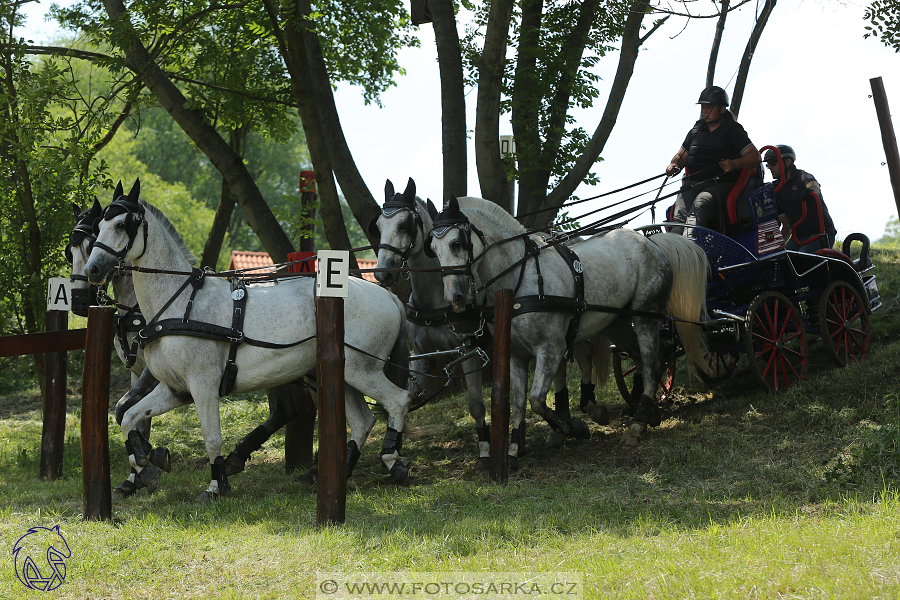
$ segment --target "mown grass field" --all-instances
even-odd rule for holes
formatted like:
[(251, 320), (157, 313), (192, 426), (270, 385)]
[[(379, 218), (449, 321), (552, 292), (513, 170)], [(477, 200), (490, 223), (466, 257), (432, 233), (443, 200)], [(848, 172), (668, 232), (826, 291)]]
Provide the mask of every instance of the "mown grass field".
[[(79, 356), (72, 352), (64, 477), (53, 483), (39, 481), (41, 404), (37, 390), (20, 388), (16, 375), (29, 366), (9, 361), (0, 363), (0, 544), (5, 557), (0, 568), (0, 598), (36, 597), (16, 579), (11, 547), (31, 527), (60, 527), (71, 549), (65, 582), (51, 594), (58, 598), (314, 598), (329, 572), (348, 575), (442, 573), (452, 579), (465, 572), (573, 577), (578, 583), (574, 593), (541, 596), (591, 598), (898, 598), (900, 589), (900, 248), (878, 248), (874, 252), (884, 307), (873, 316), (871, 356), (865, 363), (835, 370), (814, 340), (808, 380), (786, 394), (772, 397), (756, 388), (744, 361), (732, 379), (713, 390), (678, 371), (674, 400), (664, 407), (664, 422), (633, 449), (619, 443), (626, 422), (616, 417), (622, 404), (612, 383), (600, 395), (614, 415), (608, 427), (591, 423), (592, 437), (549, 451), (542, 444), (549, 429), (529, 414), (528, 453), (507, 486), (494, 485), (474, 469), (475, 435), (461, 396), (439, 400), (412, 414), (404, 452), (415, 461), (411, 486), (399, 488), (386, 484), (377, 456), (385, 421), (379, 421), (349, 486), (346, 524), (317, 529), (315, 491), (283, 473), (283, 434), (269, 440), (244, 472), (232, 478), (233, 494), (213, 504), (193, 504), (210, 477), (196, 414), (190, 406), (155, 420), (153, 442), (170, 447), (174, 465), (154, 495), (143, 493), (114, 507), (114, 523), (83, 522), (81, 515)], [(223, 402), (224, 453), (267, 416), (264, 397), (232, 397)], [(109, 413), (113, 485), (128, 474), (121, 435)], [(125, 390), (127, 376), (115, 365), (113, 398)], [(417, 597), (461, 597), (450, 593), (429, 594), (420, 589)], [(576, 390), (577, 372), (570, 372), (570, 388)]]

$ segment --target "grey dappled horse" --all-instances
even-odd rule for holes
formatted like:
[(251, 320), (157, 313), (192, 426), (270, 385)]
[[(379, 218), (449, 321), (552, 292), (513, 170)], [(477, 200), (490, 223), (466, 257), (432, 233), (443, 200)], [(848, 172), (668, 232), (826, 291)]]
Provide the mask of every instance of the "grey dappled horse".
[[(659, 424), (659, 411), (653, 400), (663, 366), (659, 351), (659, 334), (665, 311), (677, 318), (697, 322), (704, 308), (708, 265), (705, 254), (690, 240), (671, 234), (658, 234), (649, 239), (632, 230), (616, 229), (571, 246), (581, 265), (569, 265), (555, 249), (540, 251), (544, 241), (528, 235), (524, 227), (499, 206), (482, 198), (453, 198), (435, 221), (428, 246), (444, 267), (457, 267), (443, 273), (446, 301), (460, 312), (470, 300), (475, 285), (489, 293), (504, 288), (516, 290), (515, 301), (540, 295), (575, 298), (574, 272), (583, 269), (585, 303), (612, 311), (590, 310), (583, 312), (574, 341), (578, 342), (601, 332), (636, 360), (635, 388), (640, 395), (636, 416), (626, 441), (635, 444), (648, 424)], [(517, 432), (523, 423), (529, 362), (535, 358), (534, 378), (528, 397), (533, 410), (548, 421), (552, 428), (567, 435), (577, 433), (580, 426), (575, 420), (567, 421), (547, 407), (545, 399), (553, 376), (567, 347), (566, 332), (576, 312), (547, 309), (519, 314), (512, 319), (511, 418), (514, 431), (509, 448), (510, 466), (515, 468), (521, 439)], [(703, 342), (699, 327), (678, 322), (678, 330), (689, 361), (703, 370)], [(528, 257), (526, 239), (537, 252)]]
[[(407, 309), (407, 333), (413, 355), (453, 350), (468, 342), (477, 346), (481, 341), (474, 333), (483, 329), (484, 322), (479, 307), (469, 304), (464, 314), (455, 314), (445, 299), (441, 274), (436, 271), (409, 271), (411, 289)], [(392, 181), (386, 180), (385, 199), (381, 214), (369, 224), (370, 237), (379, 239), (377, 268), (440, 268), (440, 261), (425, 254), (425, 239), (438, 212), (430, 200), (426, 203), (416, 195), (415, 182), (410, 177), (403, 193), (396, 193)], [(490, 448), (490, 428), (486, 421), (486, 410), (483, 397), (481, 361), (475, 356), (462, 363), (466, 382), (469, 412), (475, 423), (479, 449), (478, 469), (488, 469)], [(608, 342), (598, 339), (576, 345), (575, 356), (581, 370), (581, 409), (595, 411), (593, 372), (597, 374), (601, 386), (605, 382), (608, 370)], [(423, 358), (411, 361), (410, 392), (419, 392), (426, 389), (425, 378), (435, 364), (435, 359)], [(556, 410), (566, 418), (571, 418), (564, 361), (554, 379)], [(387, 286), (394, 286), (399, 280), (401, 273), (385, 271), (374, 274), (379, 282)], [(492, 308), (486, 318), (493, 318)]]
[[(307, 277), (285, 280), (277, 285), (248, 289), (217, 277), (199, 277), (191, 271), (190, 253), (177, 231), (159, 209), (139, 200), (140, 185), (137, 181), (128, 196), (121, 196), (105, 209), (85, 272), (90, 283), (102, 286), (120, 261), (133, 263), (134, 292), (148, 322), (142, 335), (146, 364), (160, 384), (125, 413), (121, 424), (131, 462), (139, 475), (149, 464), (150, 445), (135, 429), (139, 422), (185, 404), (192, 396), (198, 414), (212, 473), (210, 484), (198, 500), (217, 498), (230, 490), (221, 449), (221, 430), (219, 404), (222, 387), (240, 393), (277, 386), (302, 377), (316, 368), (314, 281)], [(405, 368), (404, 309), (393, 294), (361, 279), (351, 278), (345, 306), (345, 400), (351, 433), (347, 456), (349, 476), (376, 419), (363, 398), (363, 392), (381, 404), (389, 416), (381, 458), (393, 481), (402, 482), (408, 478), (410, 461), (400, 455), (405, 419), (412, 396), (385, 376), (385, 361), (399, 362), (398, 370)], [(201, 332), (227, 332), (226, 337), (210, 339)], [(234, 324), (239, 311), (244, 321), (238, 331)], [(169, 273), (146, 273), (139, 269), (155, 269)], [(233, 342), (237, 346), (233, 360), (229, 357)], [(405, 377), (395, 377), (405, 387)]]
[[(138, 331), (145, 325), (137, 302), (131, 272), (116, 269), (112, 272), (111, 285), (117, 306), (117, 321), (113, 344), (119, 357), (130, 371), (132, 387), (117, 401), (115, 412), (117, 423), (121, 424), (125, 412), (151, 391), (159, 383), (145, 365), (143, 348), (137, 347), (136, 353), (128, 359)], [(96, 236), (93, 230), (94, 223), (101, 218), (102, 207), (96, 199), (91, 209), (83, 211), (73, 204), (76, 221), (66, 249), (66, 257), (72, 265), (73, 299), (73, 312), (85, 317), (88, 306), (98, 304), (98, 287), (90, 285), (83, 273)], [(297, 416), (302, 407), (297, 406), (292, 398), (288, 399), (285, 394), (269, 393), (269, 418), (242, 438), (225, 460), (227, 476), (242, 472), (252, 453), (260, 448), (269, 437)], [(163, 449), (156, 449), (150, 457), (151, 466), (144, 470), (141, 478), (133, 468), (127, 479), (113, 489), (112, 495), (114, 500), (130, 497), (143, 487), (152, 494), (158, 484), (161, 475), (160, 469), (170, 472), (170, 461)], [(151, 418), (139, 422), (137, 429), (149, 442)], [(117, 198), (123, 195), (122, 185), (120, 181), (112, 197)], [(186, 255), (191, 266), (197, 265), (193, 255)]]

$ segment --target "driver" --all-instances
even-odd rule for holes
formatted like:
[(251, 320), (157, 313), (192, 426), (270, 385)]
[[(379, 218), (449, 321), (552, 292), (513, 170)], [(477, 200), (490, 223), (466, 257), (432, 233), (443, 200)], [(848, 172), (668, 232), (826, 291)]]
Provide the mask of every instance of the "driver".
[[(684, 184), (676, 200), (673, 221), (686, 224), (708, 227), (718, 221), (721, 206), (737, 181), (741, 170), (757, 166), (761, 162), (759, 152), (750, 140), (746, 132), (727, 108), (729, 101), (727, 93), (719, 86), (710, 86), (702, 91), (697, 104), (701, 105), (700, 118), (687, 135), (681, 147), (665, 170), (670, 178), (686, 167)], [(693, 238), (693, 227), (678, 228), (673, 226), (672, 231)]]

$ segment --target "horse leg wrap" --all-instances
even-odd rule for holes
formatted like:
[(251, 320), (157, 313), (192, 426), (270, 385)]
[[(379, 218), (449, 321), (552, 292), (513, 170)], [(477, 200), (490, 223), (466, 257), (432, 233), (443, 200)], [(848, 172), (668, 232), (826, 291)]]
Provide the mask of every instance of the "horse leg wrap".
[(260, 448), (265, 441), (270, 437), (268, 430), (261, 424), (239, 441), (234, 449), (225, 460), (227, 475), (233, 475), (243, 471), (252, 453)]
[(642, 375), (638, 374), (634, 374), (633, 385), (631, 395), (632, 404), (636, 405), (640, 402), (643, 395), (644, 388)]
[(299, 475), (295, 479), (295, 481), (310, 484), (316, 484), (318, 475), (318, 452), (316, 452), (312, 464), (307, 472)]
[(659, 408), (649, 396), (645, 395), (641, 395), (638, 407), (634, 419), (637, 421), (654, 427), (659, 425), (661, 421), (661, 416)]
[(355, 440), (350, 440), (347, 445), (346, 466), (346, 477), (349, 479), (361, 455), (361, 453)]
[(549, 423), (552, 428), (568, 436), (571, 432), (571, 426), (569, 422), (561, 417), (548, 407), (545, 407), (543, 415), (544, 419)]
[(476, 431), (479, 443), (479, 457), (476, 463), (476, 470), (480, 471), (489, 469), (490, 463), (490, 447), (491, 435), (490, 426), (486, 423), (480, 426), (476, 426)]
[(596, 404), (595, 391), (595, 384), (591, 383), (585, 383), (581, 382), (581, 394), (579, 406), (582, 412), (587, 412), (587, 407), (591, 404)]
[(568, 420), (571, 416), (569, 401), (569, 392), (567, 388), (557, 391), (555, 396), (554, 407), (557, 414), (563, 419)]
[(210, 465), (212, 478), (217, 482), (218, 492), (218, 496), (227, 496), (230, 492), (231, 486), (227, 478), (226, 467), (223, 457), (217, 456), (213, 464)]
[(399, 453), (402, 449), (402, 433), (391, 427), (387, 427), (384, 438), (381, 451), (382, 454), (389, 454), (395, 452), (399, 455)]
[(146, 467), (150, 464), (149, 455), (152, 450), (152, 446), (143, 436), (138, 430), (132, 430), (127, 434), (126, 448), (129, 452), (129, 455), (133, 455), (137, 465), (141, 467)]

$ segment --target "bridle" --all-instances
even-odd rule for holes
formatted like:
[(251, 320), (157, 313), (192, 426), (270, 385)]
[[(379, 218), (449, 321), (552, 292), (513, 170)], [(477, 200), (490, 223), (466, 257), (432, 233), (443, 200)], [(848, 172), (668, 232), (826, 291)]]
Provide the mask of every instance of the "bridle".
[(94, 239), (92, 246), (97, 247), (113, 255), (122, 263), (124, 258), (133, 247), (139, 230), (143, 224), (143, 246), (141, 254), (135, 260), (141, 257), (146, 252), (148, 231), (144, 206), (124, 195), (116, 199), (102, 211), (101, 218), (105, 221), (109, 221), (122, 214), (126, 215), (124, 223), (128, 241), (121, 250), (114, 249)]
[[(418, 231), (422, 231), (424, 237), (424, 224), (414, 200), (412, 204), (402, 200), (403, 194), (396, 194), (384, 203), (380, 216), (390, 219), (400, 213), (407, 213), (406, 228), (409, 233), (411, 229), (409, 245), (404, 249), (398, 248), (389, 244), (381, 243), (377, 246), (377, 250), (386, 249), (398, 255), (401, 260), (401, 268), (407, 266), (408, 259), (414, 248), (418, 237)], [(369, 232), (372, 237), (380, 238), (380, 231), (377, 227), (378, 216), (369, 224)]]

